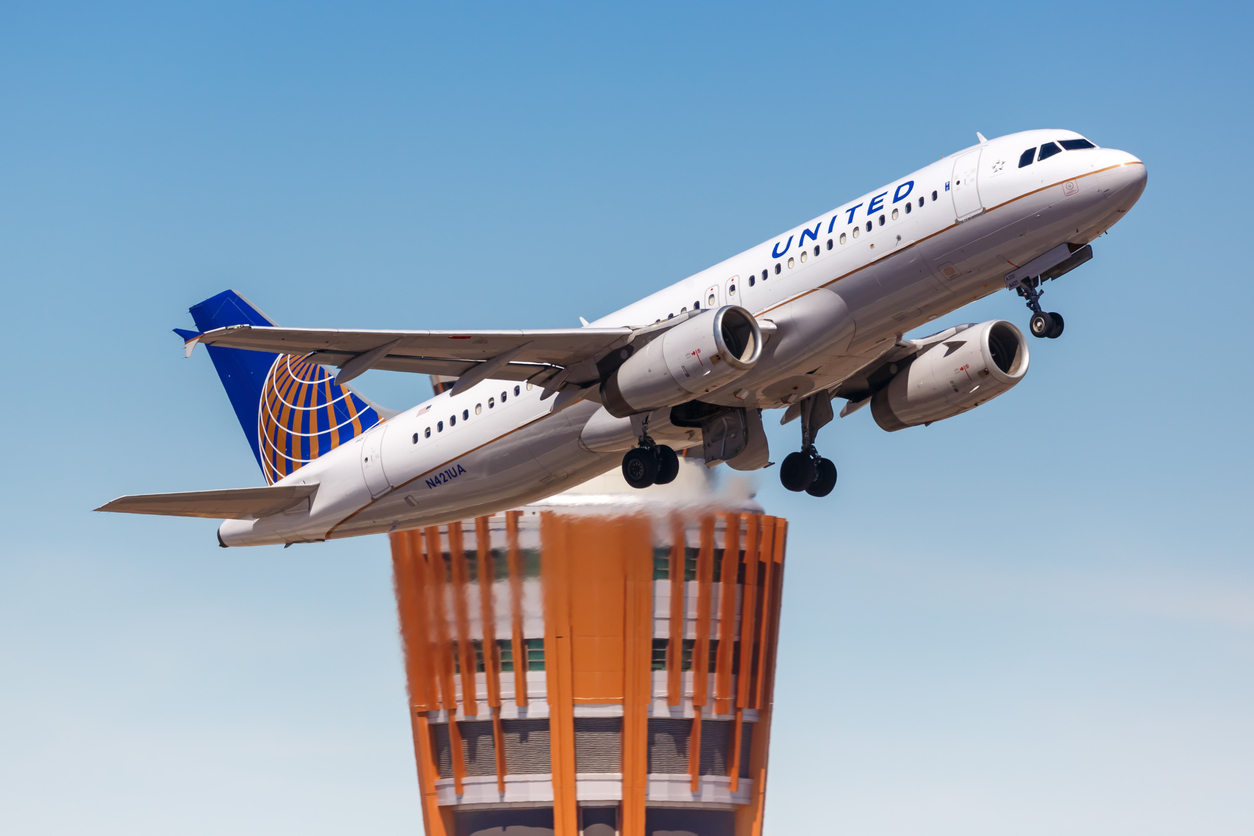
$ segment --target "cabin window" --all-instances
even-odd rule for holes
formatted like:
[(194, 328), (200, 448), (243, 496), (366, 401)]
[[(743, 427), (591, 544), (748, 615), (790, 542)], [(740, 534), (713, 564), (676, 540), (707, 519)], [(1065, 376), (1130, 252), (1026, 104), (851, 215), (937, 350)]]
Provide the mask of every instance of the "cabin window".
[(763, 281), (766, 281), (768, 277), (768, 271), (764, 269), (762, 273), (761, 277)]
[(708, 307), (713, 307), (716, 305), (717, 301), (715, 294), (711, 293), (708, 297), (707, 302)]
[(866, 223), (866, 230), (868, 233), (872, 231), (873, 227), (873, 222), (869, 220)]
[(937, 195), (937, 191), (933, 190), (931, 194), (931, 198), (934, 202), (938, 199)]
[(755, 275), (751, 274), (749, 278), (749, 282), (750, 286), (751, 287), (755, 286), (756, 280), (756, 279)]
[(736, 293), (736, 288), (734, 283), (729, 286), (729, 295), (734, 296)]
[(919, 199), (919, 205), (921, 209), (924, 206), (925, 202), (925, 198), (921, 195)]
[(431, 434), (431, 428), (428, 426), (429, 427), (425, 428), (424, 435), (425, 438), (430, 438)]
[(899, 213), (898, 209), (894, 208), (891, 216), (893, 220), (894, 220), (898, 219), (899, 215)]
[(700, 310), (700, 305), (699, 300), (695, 301), (694, 302), (693, 310), (695, 311)]
[[(907, 214), (911, 213), (912, 209), (912, 204), (908, 201), (906, 205), (905, 203), (905, 210), (906, 214)], [(895, 213), (893, 217), (896, 217)]]
[(780, 274), (781, 270), (781, 264), (776, 262), (774, 270), (777, 275)]
[(1051, 142), (1041, 146), (1038, 158), (1038, 161), (1042, 161), (1061, 152), (1061, 150), (1057, 144)]
[(481, 404), (476, 404), (475, 413), (477, 415), (481, 414), (482, 410), (482, 404), (480, 403)]
[(494, 408), (494, 404), (495, 402), (494, 398), (489, 398), (488, 404), (488, 408), (490, 409)]
[(468, 420), (469, 416), (469, 410), (467, 410), (469, 409), (463, 410), (462, 416), (463, 420)]
[(1063, 149), (1070, 151), (1095, 148), (1096, 146), (1086, 139), (1081, 138), (1077, 139), (1066, 139), (1059, 142)]
[(817, 256), (820, 254), (820, 249), (819, 245), (816, 244), (814, 248), (814, 255)]
[(686, 313), (687, 311), (687, 307), (685, 306), (686, 307), (682, 307), (680, 313)]
[(800, 259), (802, 263), (806, 262), (808, 255), (808, 251), (803, 250), (800, 254)]
[(437, 432), (442, 432), (444, 425), (442, 421), (438, 421), (440, 422), (437, 422)]
[(668, 313), (667, 319), (669, 320), (674, 318), (674, 313)]
[(879, 225), (882, 226), (885, 224), (885, 215), (881, 214), (879, 217)]
[(847, 237), (845, 233), (841, 233), (839, 240), (840, 244), (844, 245), (847, 241)]
[(833, 240), (829, 238), (827, 242), (826, 246), (829, 251), (833, 248)]
[(416, 431), (412, 437), (412, 442), (413, 444), (417, 444), (419, 439), (419, 435)]
[(500, 398), (503, 405), (507, 400), (507, 393), (508, 392), (504, 391), (501, 394), (501, 398)]
[(788, 266), (790, 269), (794, 267), (795, 262), (793, 258), (790, 257), (788, 260)]
[(450, 416), (449, 425), (451, 429), (456, 423), (456, 414)]
[(1036, 149), (1034, 148), (1029, 148), (1021, 154), (1018, 165), (1019, 169), (1025, 167), (1033, 163)]
[(861, 227), (859, 226), (855, 226), (852, 231), (852, 237), (856, 239), (860, 235)]

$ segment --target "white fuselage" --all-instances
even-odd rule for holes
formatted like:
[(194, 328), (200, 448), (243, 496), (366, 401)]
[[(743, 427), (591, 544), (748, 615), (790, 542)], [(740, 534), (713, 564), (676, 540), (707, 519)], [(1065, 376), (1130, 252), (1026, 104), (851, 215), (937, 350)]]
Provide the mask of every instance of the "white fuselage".
[[(1001, 137), (951, 155), (592, 323), (596, 326), (640, 326), (730, 304), (740, 305), (774, 326), (760, 361), (740, 378), (702, 400), (732, 406), (779, 409), (815, 391), (831, 389), (890, 350), (904, 333), (1005, 287), (1004, 275), (1061, 243), (1086, 244), (1111, 227), (1138, 199), (1145, 185), (1145, 166), (1129, 153), (1103, 148), (1066, 151), (1020, 169), (1021, 152), (1049, 141), (1079, 137), (1070, 131), (1042, 130)], [(224, 546), (314, 541), (430, 525), (511, 508), (559, 492), (620, 464), (622, 451), (636, 444), (630, 420), (611, 418), (598, 403), (586, 400), (558, 409), (559, 398), (541, 399), (541, 388), (511, 381), (487, 380), (454, 396), (446, 392), (383, 422), (361, 436), (302, 467), (278, 484), (319, 483), (312, 500), (287, 512), (257, 520), (227, 520), (218, 531)], [(675, 448), (700, 444), (700, 431), (675, 429), (659, 414), (650, 433)]]

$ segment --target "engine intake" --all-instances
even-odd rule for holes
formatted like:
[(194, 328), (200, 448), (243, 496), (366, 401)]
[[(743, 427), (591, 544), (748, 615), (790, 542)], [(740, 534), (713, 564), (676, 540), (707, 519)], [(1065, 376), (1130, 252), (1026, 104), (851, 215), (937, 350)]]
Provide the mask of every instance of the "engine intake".
[(763, 343), (762, 333), (756, 320), (745, 308), (726, 305), (710, 314), (699, 314), (667, 330), (629, 358), (604, 381), (601, 387), (602, 404), (611, 415), (623, 417), (685, 402), (712, 392), (750, 370), (761, 356)]
[(967, 411), (1009, 390), (1023, 378), (1029, 365), (1028, 346), (1022, 333), (1012, 323), (996, 320), (975, 325), (929, 348), (917, 356), (910, 365), (893, 376), (887, 385), (875, 394), (871, 403), (872, 416), (880, 427), (889, 432), (945, 419)]

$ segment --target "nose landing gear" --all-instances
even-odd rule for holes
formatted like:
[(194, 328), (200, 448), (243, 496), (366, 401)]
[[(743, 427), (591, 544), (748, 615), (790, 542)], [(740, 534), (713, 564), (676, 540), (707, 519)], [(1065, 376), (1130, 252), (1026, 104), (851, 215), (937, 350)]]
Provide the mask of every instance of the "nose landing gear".
[(800, 405), (800, 416), (802, 420), (802, 450), (788, 455), (783, 461), (780, 471), (781, 482), (786, 489), (796, 492), (804, 491), (812, 496), (821, 497), (830, 494), (837, 482), (837, 470), (833, 462), (820, 456), (813, 442), (818, 430), (832, 420), (833, 414), (830, 399), (827, 392), (820, 392), (803, 399)]
[(632, 488), (642, 489), (657, 484), (669, 484), (677, 477), (679, 469), (678, 454), (667, 445), (658, 445), (647, 433), (647, 420), (643, 426), (643, 432), (640, 438), (640, 446), (629, 451), (623, 457), (622, 472), (625, 479)]
[(1055, 339), (1062, 335), (1064, 328), (1064, 319), (1058, 312), (1044, 312), (1039, 301), (1043, 293), (1040, 289), (1041, 280), (1039, 276), (1031, 279), (1023, 279), (1016, 289), (1018, 294), (1027, 301), (1027, 307), (1034, 312), (1029, 322), (1029, 330), (1035, 337)]

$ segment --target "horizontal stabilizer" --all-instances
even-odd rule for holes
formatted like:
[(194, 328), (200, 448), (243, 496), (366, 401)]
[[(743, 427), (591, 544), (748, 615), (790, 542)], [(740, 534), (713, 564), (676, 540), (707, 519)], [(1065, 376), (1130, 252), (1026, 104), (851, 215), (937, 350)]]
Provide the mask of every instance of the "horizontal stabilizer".
[(285, 511), (304, 501), (315, 493), (319, 484), (308, 484), (141, 495), (133, 495), (120, 497), (94, 510), (111, 512), (224, 519), (257, 519)]

